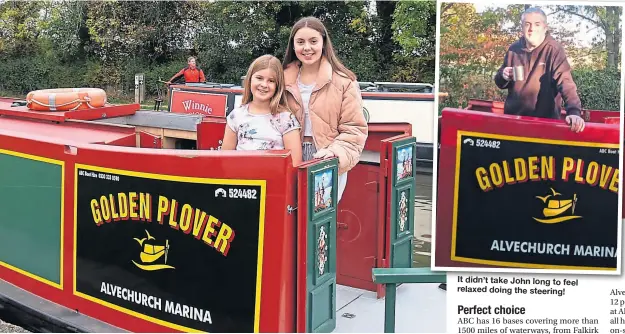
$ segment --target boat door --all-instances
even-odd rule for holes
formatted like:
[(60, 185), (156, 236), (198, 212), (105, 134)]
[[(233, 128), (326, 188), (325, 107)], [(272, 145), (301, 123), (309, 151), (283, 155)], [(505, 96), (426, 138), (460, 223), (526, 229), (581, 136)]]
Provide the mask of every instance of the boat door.
[(405, 134), (382, 140), (382, 147), (381, 158), (385, 165), (383, 166), (386, 189), (386, 212), (385, 216), (386, 238), (385, 257), (390, 268), (410, 268), (412, 264), (414, 229), (414, 216), (416, 181), (415, 177), (416, 157), (416, 138)]
[(307, 333), (332, 332), (336, 326), (336, 221), (337, 211), (336, 206), (338, 182), (338, 159), (334, 159), (308, 163), (300, 166), (298, 171), (297, 248), (297, 332)]

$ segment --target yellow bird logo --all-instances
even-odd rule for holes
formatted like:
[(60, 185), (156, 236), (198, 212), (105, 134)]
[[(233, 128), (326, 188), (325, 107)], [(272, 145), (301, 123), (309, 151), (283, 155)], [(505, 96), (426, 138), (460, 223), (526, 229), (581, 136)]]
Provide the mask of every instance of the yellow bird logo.
[(554, 196), (560, 195), (562, 194), (557, 192), (552, 188), (550, 188), (553, 194), (554, 195), (549, 195), (541, 197), (542, 196), (537, 196), (535, 197), (541, 200), (545, 203), (546, 203), (546, 201), (549, 197)]
[(151, 236), (147, 230), (145, 230), (146, 234), (147, 234), (147, 238), (141, 238), (143, 239), (136, 238), (132, 238), (135, 240), (142, 246), (143, 246), (143, 242), (147, 239), (148, 240), (155, 240), (155, 238)]

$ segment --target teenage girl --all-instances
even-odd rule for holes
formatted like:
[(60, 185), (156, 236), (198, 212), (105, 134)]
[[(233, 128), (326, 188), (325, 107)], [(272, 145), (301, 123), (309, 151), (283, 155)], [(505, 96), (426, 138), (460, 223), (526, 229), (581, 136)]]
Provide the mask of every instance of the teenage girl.
[(284, 93), (285, 86), (284, 75), (280, 62), (275, 56), (265, 55), (256, 59), (249, 67), (244, 83), (244, 92), (241, 106), (233, 110), (227, 117), (227, 124), (221, 150), (279, 150), (286, 149), (291, 151), (294, 166), (300, 164), (302, 155), (301, 151), (300, 124), (295, 117), (288, 109)]
[(328, 33), (321, 21), (313, 17), (307, 17), (299, 20), (292, 28), (283, 63), (286, 86), (286, 95), (289, 108), (295, 115), (299, 123), (303, 125), (301, 133), (303, 161), (319, 158), (339, 157), (338, 201), (340, 199), (347, 183), (347, 174), (359, 161), (368, 133), (368, 127), (364, 116), (361, 95), (355, 74), (342, 64), (335, 53)]

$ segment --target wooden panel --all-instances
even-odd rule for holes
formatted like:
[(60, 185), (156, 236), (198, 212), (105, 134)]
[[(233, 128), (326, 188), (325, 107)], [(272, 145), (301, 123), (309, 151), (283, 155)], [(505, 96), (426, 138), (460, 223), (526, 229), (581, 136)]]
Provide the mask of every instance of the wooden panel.
[(4, 266), (47, 284), (62, 288), (61, 273), (62, 262), (61, 258), (62, 234), (62, 198), (63, 162), (1, 150), (0, 151), (0, 219), (0, 265)]

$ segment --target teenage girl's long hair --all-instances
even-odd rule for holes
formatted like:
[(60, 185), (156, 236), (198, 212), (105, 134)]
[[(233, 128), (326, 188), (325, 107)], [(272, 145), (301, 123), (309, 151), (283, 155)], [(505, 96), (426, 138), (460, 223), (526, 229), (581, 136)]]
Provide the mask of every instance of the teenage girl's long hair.
[(356, 75), (341, 63), (335, 52), (329, 35), (326, 28), (320, 20), (314, 17), (306, 17), (297, 21), (292, 28), (283, 62), (283, 66), (284, 68), (293, 61), (298, 59), (294, 50), (294, 37), (298, 30), (305, 27), (315, 30), (320, 33), (323, 39), (323, 46), (322, 55), (326, 57), (335, 72), (341, 72), (347, 75), (351, 80), (356, 81), (357, 79)]
[(242, 104), (250, 103), (253, 100), (253, 96), (251, 90), (251, 84), (252, 76), (257, 72), (265, 69), (269, 69), (273, 71), (276, 77), (276, 90), (270, 101), (270, 106), (271, 114), (275, 115), (279, 112), (288, 110), (285, 92), (284, 73), (280, 61), (275, 57), (271, 55), (263, 55), (252, 62), (248, 69), (244, 82), (244, 91), (242, 99)]

